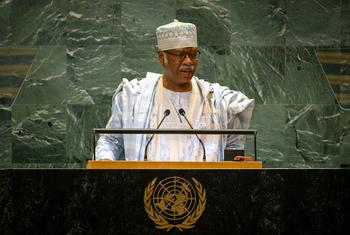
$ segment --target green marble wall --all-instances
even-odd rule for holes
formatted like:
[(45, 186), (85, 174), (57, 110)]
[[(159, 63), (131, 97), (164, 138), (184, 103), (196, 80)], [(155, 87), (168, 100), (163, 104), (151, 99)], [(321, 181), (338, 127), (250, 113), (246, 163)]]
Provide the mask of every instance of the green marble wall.
[[(122, 78), (142, 78), (147, 71), (161, 72), (155, 53), (155, 28), (176, 18), (182, 21), (189, 21), (197, 24), (200, 48), (202, 53), (197, 77), (213, 82), (217, 82), (243, 92), (257, 101), (251, 127), (258, 129), (258, 155), (267, 167), (337, 167), (342, 163), (350, 163), (350, 111), (344, 110), (338, 105), (325, 73), (315, 54), (318, 50), (350, 47), (350, 1), (334, 0), (302, 1), (245, 0), (241, 1), (229, 0), (165, 0), (161, 1), (151, 0), (101, 0), (97, 1), (55, 0), (0, 0), (0, 49), (17, 49), (36, 48), (32, 59), (24, 62), (29, 65), (23, 79), (13, 68), (9, 70), (9, 61), (17, 67), (24, 63), (16, 53), (8, 54), (0, 53), (0, 167), (83, 167), (92, 154), (92, 127), (105, 127), (110, 114), (111, 99), (114, 91)], [(9, 96), (6, 92), (14, 78), (18, 80), (15, 95)], [(252, 153), (252, 140), (247, 140), (247, 151)]]

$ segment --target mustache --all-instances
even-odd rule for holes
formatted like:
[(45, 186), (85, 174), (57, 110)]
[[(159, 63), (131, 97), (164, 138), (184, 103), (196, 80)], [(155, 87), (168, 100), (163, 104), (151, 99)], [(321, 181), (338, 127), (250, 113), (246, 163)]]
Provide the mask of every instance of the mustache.
[(179, 71), (184, 72), (190, 72), (194, 71), (194, 66), (188, 65), (182, 65), (179, 69)]

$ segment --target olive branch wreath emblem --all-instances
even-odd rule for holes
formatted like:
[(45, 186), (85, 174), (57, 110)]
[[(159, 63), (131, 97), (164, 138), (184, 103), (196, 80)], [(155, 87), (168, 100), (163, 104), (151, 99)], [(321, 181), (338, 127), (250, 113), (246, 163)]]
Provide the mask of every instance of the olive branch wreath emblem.
[(144, 192), (144, 207), (146, 212), (151, 220), (157, 225), (156, 228), (161, 229), (166, 229), (166, 231), (170, 231), (172, 228), (176, 228), (182, 231), (185, 229), (190, 229), (196, 226), (195, 224), (202, 214), (205, 209), (206, 203), (206, 193), (205, 189), (196, 179), (192, 177), (199, 200), (198, 199), (198, 204), (195, 210), (182, 221), (182, 223), (176, 224), (171, 223), (159, 213), (153, 209), (151, 201), (152, 201), (152, 197), (156, 184), (157, 178), (154, 178), (151, 183), (149, 183)]

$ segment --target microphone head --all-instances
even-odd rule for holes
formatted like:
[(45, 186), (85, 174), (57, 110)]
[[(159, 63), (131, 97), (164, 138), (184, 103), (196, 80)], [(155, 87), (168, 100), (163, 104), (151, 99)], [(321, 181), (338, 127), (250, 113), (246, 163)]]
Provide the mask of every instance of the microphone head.
[(185, 110), (181, 108), (179, 110), (179, 114), (183, 116), (186, 114)]
[(164, 112), (164, 116), (168, 116), (170, 114), (170, 110), (168, 109), (167, 108)]

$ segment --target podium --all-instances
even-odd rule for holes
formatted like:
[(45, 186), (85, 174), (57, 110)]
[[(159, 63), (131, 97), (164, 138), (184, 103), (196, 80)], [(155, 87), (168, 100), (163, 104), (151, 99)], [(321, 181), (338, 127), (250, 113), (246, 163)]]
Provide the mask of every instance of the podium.
[(225, 129), (213, 130), (180, 129), (116, 129), (94, 128), (93, 131), (94, 135), (93, 142), (93, 150), (96, 146), (96, 135), (105, 134), (152, 134), (151, 138), (156, 134), (205, 134), (212, 135), (223, 134), (254, 135), (254, 161), (228, 161), (210, 162), (206, 161), (200, 162), (181, 162), (159, 161), (135, 161), (96, 161), (95, 151), (94, 150), (93, 160), (89, 160), (87, 166), (88, 169), (236, 169), (245, 168), (258, 169), (262, 168), (262, 162), (257, 160), (256, 136), (258, 131), (254, 130), (229, 130)]
[(89, 160), (87, 166), (88, 169), (232, 169), (249, 168), (258, 169), (262, 168), (262, 161), (232, 161), (210, 162), (177, 162), (155, 161), (99, 161)]
[[(135, 165), (128, 169), (107, 169), (90, 162), (91, 169), (12, 169), (0, 170), (0, 208), (3, 213), (0, 216), (2, 234), (155, 234), (235, 234), (239, 235), (254, 234), (347, 234), (350, 217), (349, 202), (350, 192), (350, 169), (253, 169), (246, 168), (228, 169), (143, 169), (136, 169)], [(173, 191), (180, 197), (168, 197), (162, 186), (171, 190), (174, 183), (185, 192), (196, 192), (187, 198), (198, 204), (184, 204), (189, 211), (186, 217), (177, 221), (170, 221), (166, 214), (161, 212), (158, 208), (165, 208), (159, 198), (164, 197), (169, 204), (168, 211), (174, 210), (181, 214), (182, 190)], [(155, 200), (155, 209), (150, 210), (151, 200)], [(112, 163), (102, 162), (110, 168)], [(193, 186), (187, 188), (187, 181)], [(146, 162), (150, 164), (160, 165), (153, 162)], [(138, 164), (133, 162), (125, 164)]]

